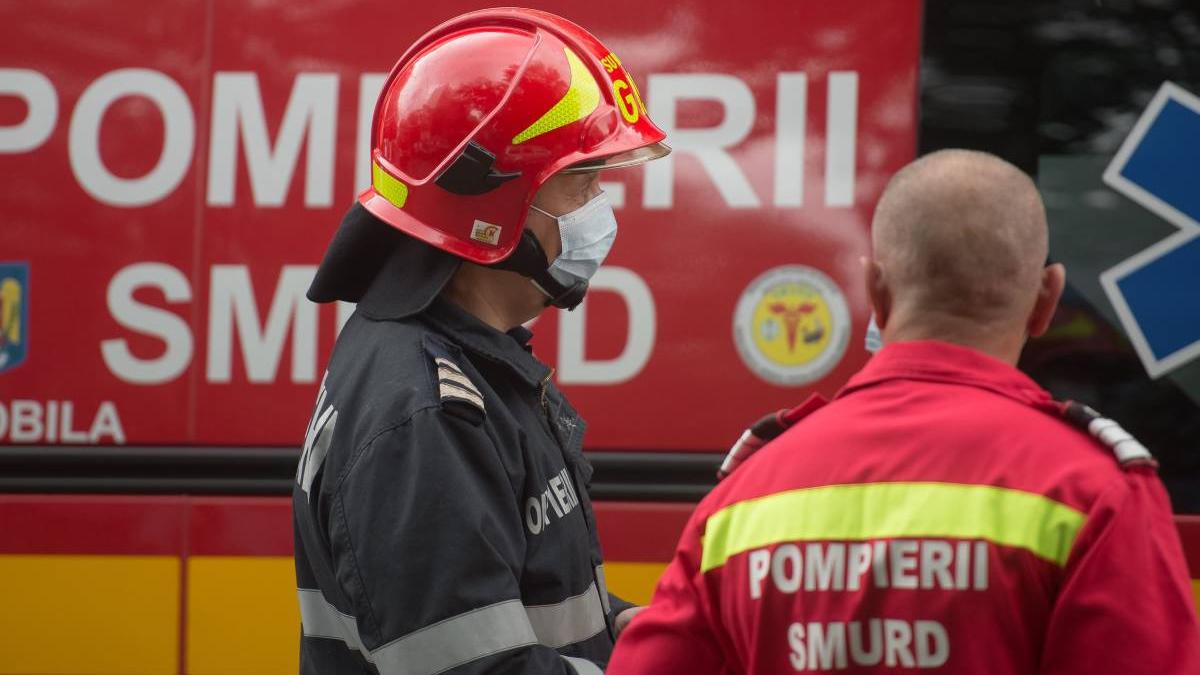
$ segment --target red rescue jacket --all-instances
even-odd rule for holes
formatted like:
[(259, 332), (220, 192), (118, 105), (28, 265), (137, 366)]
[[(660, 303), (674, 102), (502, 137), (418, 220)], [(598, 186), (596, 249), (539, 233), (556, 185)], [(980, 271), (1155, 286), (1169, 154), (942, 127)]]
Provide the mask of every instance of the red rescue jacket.
[(1186, 568), (1167, 497), (1151, 463), (1120, 464), (1106, 447), (1062, 418), (1062, 406), (1015, 368), (970, 349), (938, 342), (910, 342), (887, 346), (827, 405), (810, 414), (746, 462), (698, 505), (649, 606), (621, 636), (609, 667), (609, 674), (842, 672), (875, 673), (919, 669), (950, 673), (1142, 673), (1158, 675), (1200, 673), (1200, 632)]

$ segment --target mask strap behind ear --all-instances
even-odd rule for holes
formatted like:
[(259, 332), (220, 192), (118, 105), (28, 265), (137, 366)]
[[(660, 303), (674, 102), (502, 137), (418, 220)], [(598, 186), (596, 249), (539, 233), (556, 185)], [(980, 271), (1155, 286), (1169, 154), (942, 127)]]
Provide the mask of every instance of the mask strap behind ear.
[(511, 255), (492, 267), (516, 272), (530, 279), (549, 299), (548, 304), (565, 309), (572, 310), (581, 303), (588, 289), (588, 281), (579, 278), (569, 285), (562, 283), (549, 272), (550, 263), (543, 247), (530, 230), (525, 229), (517, 246)]
[(553, 220), (557, 220), (559, 216), (555, 216), (535, 205), (530, 204), (530, 209), (534, 210), (544, 215)]

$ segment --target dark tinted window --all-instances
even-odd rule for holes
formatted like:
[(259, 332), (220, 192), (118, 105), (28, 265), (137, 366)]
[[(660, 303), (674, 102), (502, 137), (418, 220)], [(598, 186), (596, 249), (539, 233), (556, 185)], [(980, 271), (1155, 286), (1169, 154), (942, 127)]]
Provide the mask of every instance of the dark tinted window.
[[(1177, 227), (1103, 183), (1103, 173), (1164, 80), (1200, 96), (1200, 4), (1192, 0), (1084, 0), (1038, 1), (930, 0), (926, 5), (922, 76), (921, 153), (947, 147), (968, 147), (998, 153), (1036, 176), (1045, 197), (1051, 225), (1051, 258), (1068, 267), (1068, 289), (1050, 334), (1031, 343), (1020, 365), (1058, 397), (1083, 401), (1118, 421), (1152, 450), (1161, 461), (1161, 474), (1178, 512), (1200, 513), (1200, 357), (1155, 378), (1149, 377), (1100, 282), (1100, 274), (1177, 231)], [(1200, 293), (1199, 265), (1190, 278), (1190, 293)], [(1200, 191), (1200, 158), (1196, 158), (1196, 188)]]

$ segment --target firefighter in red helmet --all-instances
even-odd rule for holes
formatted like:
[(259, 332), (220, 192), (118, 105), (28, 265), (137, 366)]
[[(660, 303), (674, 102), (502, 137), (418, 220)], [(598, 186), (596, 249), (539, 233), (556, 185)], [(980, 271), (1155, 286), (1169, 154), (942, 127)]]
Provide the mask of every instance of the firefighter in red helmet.
[(302, 673), (600, 673), (631, 605), (607, 594), (596, 526), (587, 490), (592, 470), (581, 451), (586, 424), (552, 382), (552, 371), (531, 354), (525, 324), (547, 306), (574, 308), (611, 247), (618, 227), (610, 204), (599, 188), (599, 171), (636, 164), (667, 154), (663, 134), (648, 118), (636, 84), (618, 57), (581, 27), (547, 12), (510, 8), (467, 13), (431, 30), (408, 49), (389, 75), (376, 106), (372, 135), (372, 179), (335, 234), (308, 294), (313, 301), (358, 303), (339, 336), (308, 427), (293, 491), (297, 581), (302, 620)]

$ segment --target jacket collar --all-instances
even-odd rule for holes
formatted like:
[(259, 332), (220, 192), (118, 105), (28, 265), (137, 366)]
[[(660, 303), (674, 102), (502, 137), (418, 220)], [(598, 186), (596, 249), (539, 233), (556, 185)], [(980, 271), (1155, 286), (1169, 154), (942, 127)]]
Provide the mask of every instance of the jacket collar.
[(1053, 398), (1030, 378), (1013, 366), (974, 349), (941, 341), (913, 341), (889, 344), (873, 357), (837, 394), (839, 398), (858, 390), (890, 380), (914, 380), (965, 385), (987, 390), (1031, 406), (1048, 410), (1058, 410)]
[(452, 302), (440, 297), (433, 299), (423, 315), (429, 323), (464, 349), (507, 368), (530, 386), (535, 387), (546, 381), (552, 373), (551, 369), (534, 357), (528, 344), (533, 333), (521, 325), (505, 333), (492, 327)]

